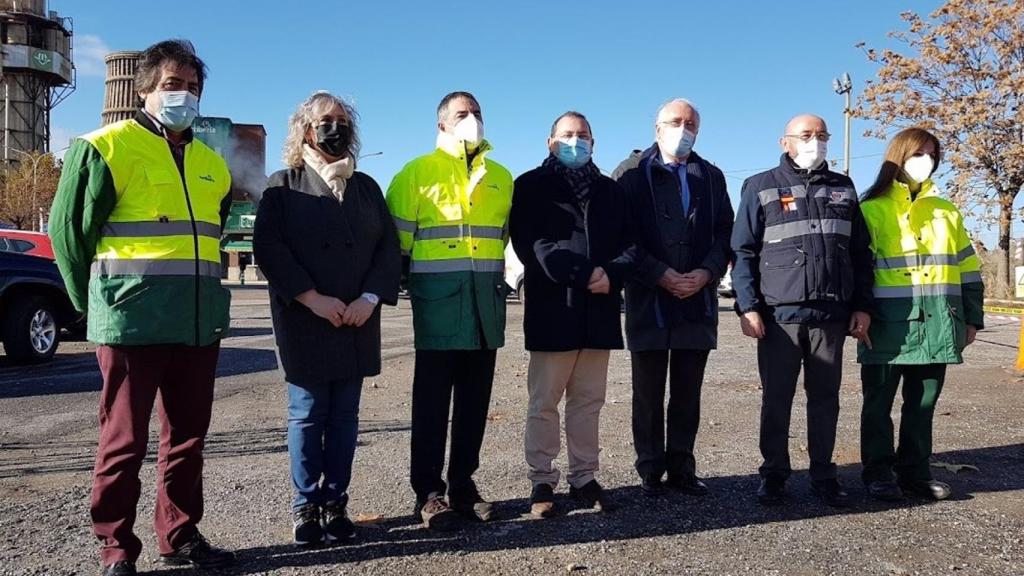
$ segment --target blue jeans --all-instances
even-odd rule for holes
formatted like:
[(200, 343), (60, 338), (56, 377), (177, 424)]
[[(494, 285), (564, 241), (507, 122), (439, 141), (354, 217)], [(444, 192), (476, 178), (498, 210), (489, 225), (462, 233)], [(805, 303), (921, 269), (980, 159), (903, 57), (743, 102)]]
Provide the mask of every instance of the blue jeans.
[(308, 503), (320, 505), (333, 501), (347, 501), (347, 491), (350, 481), (358, 431), (358, 415), (362, 383), (361, 379), (338, 380), (308, 385), (288, 384), (288, 447), (292, 481), (294, 489), (293, 511)]

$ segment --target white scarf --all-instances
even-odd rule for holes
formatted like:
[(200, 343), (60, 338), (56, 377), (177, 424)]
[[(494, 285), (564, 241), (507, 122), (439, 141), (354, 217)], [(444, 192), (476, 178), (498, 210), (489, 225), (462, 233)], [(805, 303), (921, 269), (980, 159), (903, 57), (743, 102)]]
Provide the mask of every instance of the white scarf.
[(307, 144), (303, 144), (303, 160), (327, 185), (339, 202), (343, 202), (347, 181), (353, 174), (355, 168), (350, 155), (329, 164), (319, 152)]

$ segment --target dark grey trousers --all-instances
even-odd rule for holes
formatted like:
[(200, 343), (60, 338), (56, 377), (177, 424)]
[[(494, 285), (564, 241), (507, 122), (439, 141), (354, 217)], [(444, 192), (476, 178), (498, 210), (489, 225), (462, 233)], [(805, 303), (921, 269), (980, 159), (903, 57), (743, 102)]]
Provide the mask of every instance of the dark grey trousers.
[(836, 467), (832, 460), (839, 409), (839, 391), (841, 382), (843, 345), (847, 330), (846, 324), (839, 322), (800, 324), (780, 324), (769, 318), (765, 318), (765, 338), (758, 341), (758, 365), (762, 386), (762, 407), (760, 425), (760, 448), (764, 461), (760, 469), (761, 477), (785, 480), (792, 472), (789, 454), (789, 435), (792, 406), (798, 378), (802, 366), (804, 373), (804, 386), (807, 397), (807, 443), (810, 460), (810, 474), (812, 481), (836, 478)]

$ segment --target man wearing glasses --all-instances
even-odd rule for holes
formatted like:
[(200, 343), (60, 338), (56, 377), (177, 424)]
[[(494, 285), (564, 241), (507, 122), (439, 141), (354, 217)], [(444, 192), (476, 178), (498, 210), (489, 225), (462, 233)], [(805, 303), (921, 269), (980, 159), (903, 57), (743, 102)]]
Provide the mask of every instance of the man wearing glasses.
[(801, 366), (807, 398), (807, 442), (813, 491), (832, 507), (849, 506), (849, 496), (838, 482), (832, 456), (836, 435), (844, 340), (847, 333), (871, 346), (867, 337), (873, 277), (869, 238), (851, 179), (828, 169), (827, 144), (830, 137), (823, 118), (804, 114), (791, 119), (780, 142), (783, 152), (779, 166), (745, 180), (731, 241), (735, 256), (732, 278), (743, 334), (758, 340), (758, 365), (762, 386), (760, 447), (764, 461), (760, 469), (762, 480), (756, 496), (763, 505), (779, 505), (785, 500), (784, 484), (791, 472), (788, 448), (791, 409)]
[[(631, 156), (616, 170), (630, 206), (636, 244), (634, 280), (626, 286), (626, 334), (632, 362), (633, 398), (632, 426), (636, 456), (635, 464), (645, 496), (662, 496), (668, 491), (701, 497), (710, 491), (696, 473), (694, 446), (699, 426), (701, 389), (708, 355), (717, 345), (718, 309), (717, 286), (728, 265), (733, 212), (723, 173), (693, 150), (702, 121), (695, 106), (682, 98), (666, 102), (656, 114), (655, 144), (638, 155)], [(666, 379), (669, 393), (667, 416), (665, 411)]]

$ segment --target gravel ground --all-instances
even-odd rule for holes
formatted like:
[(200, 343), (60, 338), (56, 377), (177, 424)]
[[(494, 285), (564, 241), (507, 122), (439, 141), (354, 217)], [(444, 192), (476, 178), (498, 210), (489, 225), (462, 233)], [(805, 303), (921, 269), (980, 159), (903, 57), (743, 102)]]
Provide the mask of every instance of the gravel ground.
[[(859, 481), (858, 415), (861, 401), (853, 345), (847, 346), (836, 462), (856, 501), (851, 510), (837, 513), (815, 501), (806, 478), (805, 403), (799, 396), (794, 409), (791, 449), (797, 471), (789, 483), (790, 503), (780, 509), (765, 509), (756, 504), (757, 426), (760, 398), (753, 341), (741, 337), (734, 314), (723, 312), (720, 349), (712, 354), (705, 383), (702, 427), (697, 446), (698, 469), (714, 493), (708, 497), (642, 498), (631, 462), (629, 355), (614, 352), (601, 430), (602, 460), (601, 481), (624, 506), (609, 515), (571, 507), (567, 515), (539, 522), (525, 516), (529, 491), (522, 451), (527, 355), (522, 349), (521, 307), (510, 303), (508, 344), (499, 354), (489, 425), (477, 481), (484, 495), (495, 501), (503, 519), (486, 526), (473, 525), (456, 534), (436, 535), (421, 529), (410, 516), (414, 498), (407, 480), (412, 353), (411, 316), (407, 301), (384, 315), (384, 375), (366, 381), (349, 511), (360, 523), (358, 544), (309, 550), (290, 546), (290, 494), (284, 424), (285, 392), (277, 371), (265, 291), (235, 288), (233, 336), (224, 342), (205, 473), (207, 510), (201, 529), (214, 543), (239, 550), (238, 565), (223, 574), (686, 574), (833, 575), (989, 574), (1024, 575), (1024, 380), (1011, 370), (1020, 324), (994, 318), (967, 354), (967, 365), (952, 368), (936, 415), (934, 463), (969, 464), (979, 468), (956, 473), (936, 467), (934, 476), (953, 485), (956, 497), (936, 504), (915, 501), (891, 507), (867, 500)], [(99, 378), (90, 344), (72, 341), (63, 346), (57, 361), (44, 367), (14, 368), (0, 362), (0, 575), (61, 575), (98, 573), (98, 557), (88, 515), (90, 473), (97, 436), (95, 418)], [(155, 471), (151, 457), (142, 474), (144, 488), (137, 529), (146, 546), (138, 568), (165, 575), (193, 572), (159, 568), (151, 525)]]

